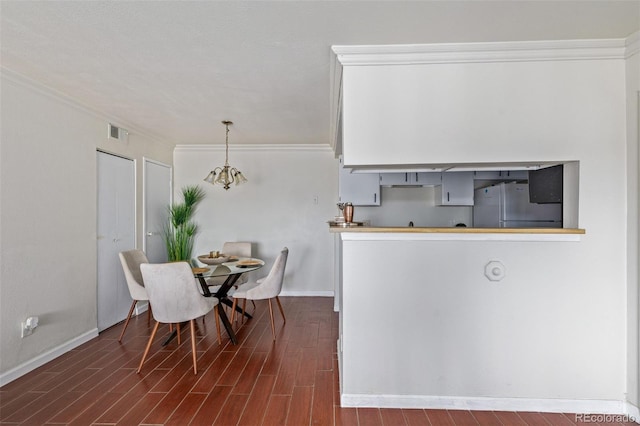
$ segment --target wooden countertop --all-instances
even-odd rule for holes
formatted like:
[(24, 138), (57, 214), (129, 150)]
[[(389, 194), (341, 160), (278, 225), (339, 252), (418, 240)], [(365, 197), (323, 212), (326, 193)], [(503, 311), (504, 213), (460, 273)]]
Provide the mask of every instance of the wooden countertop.
[(363, 226), (353, 227), (329, 226), (329, 230), (333, 233), (448, 233), (471, 234), (566, 234), (585, 234), (586, 230), (577, 228), (482, 228), (460, 227), (367, 227)]

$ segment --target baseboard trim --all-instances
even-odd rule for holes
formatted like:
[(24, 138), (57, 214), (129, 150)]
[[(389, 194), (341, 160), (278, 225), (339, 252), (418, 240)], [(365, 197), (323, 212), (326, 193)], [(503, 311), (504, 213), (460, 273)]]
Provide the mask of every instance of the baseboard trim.
[(334, 291), (282, 291), (279, 296), (285, 296), (306, 297), (334, 297)]
[(136, 316), (140, 315), (148, 310), (148, 301), (140, 301), (136, 304), (135, 311), (135, 316)]
[(34, 370), (39, 367), (98, 336), (98, 329), (95, 328), (80, 335), (22, 364), (4, 373), (0, 374), (0, 386), (3, 386)]
[(632, 421), (636, 423), (640, 424), (640, 411), (639, 407), (627, 401), (626, 403), (625, 401), (625, 410), (624, 414), (625, 414), (629, 417), (629, 421)]
[(620, 414), (625, 414), (625, 405), (623, 401), (607, 400), (584, 400), (550, 399), (508, 398), (473, 397), (439, 396), (405, 395), (375, 395), (341, 394), (341, 406), (346, 407), (410, 408), (492, 411), (528, 411), (558, 413)]

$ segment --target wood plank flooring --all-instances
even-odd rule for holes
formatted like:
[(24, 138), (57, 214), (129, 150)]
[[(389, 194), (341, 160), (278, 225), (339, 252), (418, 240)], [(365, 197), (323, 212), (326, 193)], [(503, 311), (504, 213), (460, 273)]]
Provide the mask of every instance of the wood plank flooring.
[[(239, 345), (232, 345), (224, 333), (222, 345), (217, 344), (213, 314), (197, 322), (198, 375), (193, 375), (189, 329), (183, 326), (181, 345), (175, 339), (164, 348), (160, 343), (168, 334), (168, 328), (162, 325), (140, 375), (135, 373), (151, 329), (144, 314), (132, 320), (121, 344), (117, 341), (122, 325), (108, 329), (94, 339), (30, 373), (0, 388), (0, 425), (249, 425), (293, 425), (405, 426), (422, 425), (578, 425), (573, 414), (526, 413), (449, 410), (340, 408), (336, 347), (338, 326), (332, 298), (305, 298), (281, 297), (287, 320), (285, 325), (275, 309), (277, 340), (273, 343), (266, 302), (258, 302), (255, 318), (238, 327)], [(619, 424), (625, 423), (588, 423), (592, 425)]]

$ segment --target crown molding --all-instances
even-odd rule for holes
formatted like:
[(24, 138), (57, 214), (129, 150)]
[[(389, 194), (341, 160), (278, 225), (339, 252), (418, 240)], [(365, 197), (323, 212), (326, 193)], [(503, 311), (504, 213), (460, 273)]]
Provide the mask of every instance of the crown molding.
[(342, 66), (400, 65), (423, 64), (497, 62), (581, 60), (624, 59), (626, 39), (593, 39), (591, 40), (563, 40), (507, 42), (468, 43), (416, 44), (406, 45), (332, 46), (332, 50)]
[(626, 38), (626, 45), (625, 58), (628, 58), (635, 54), (638, 54), (640, 51), (640, 31), (639, 31), (632, 34)]
[[(229, 145), (229, 151), (235, 151), (239, 152), (244, 151), (267, 151), (271, 152), (276, 151), (296, 151), (319, 152), (332, 152), (332, 148), (326, 144), (238, 144), (234, 145)], [(181, 152), (213, 152), (224, 151), (226, 148), (225, 144), (177, 144), (174, 149), (174, 153)]]
[(79, 111), (87, 114), (97, 119), (105, 121), (105, 126), (109, 123), (125, 129), (131, 133), (145, 137), (153, 141), (159, 142), (168, 147), (174, 147), (174, 143), (158, 135), (139, 128), (136, 125), (125, 120), (110, 116), (100, 111), (83, 104), (76, 99), (64, 93), (53, 89), (43, 84), (4, 67), (0, 67), (0, 76), (7, 81), (33, 91), (51, 99), (53, 99)]

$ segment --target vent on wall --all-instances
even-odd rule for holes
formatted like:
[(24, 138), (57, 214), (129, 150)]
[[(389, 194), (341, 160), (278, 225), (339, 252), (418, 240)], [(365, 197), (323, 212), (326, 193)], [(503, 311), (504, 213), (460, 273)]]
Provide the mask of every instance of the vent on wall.
[(124, 142), (128, 142), (128, 138), (129, 132), (125, 129), (116, 126), (110, 123), (108, 125), (108, 138), (118, 140)]

